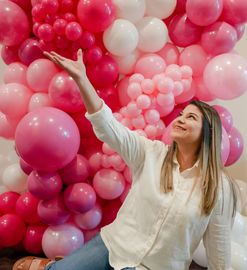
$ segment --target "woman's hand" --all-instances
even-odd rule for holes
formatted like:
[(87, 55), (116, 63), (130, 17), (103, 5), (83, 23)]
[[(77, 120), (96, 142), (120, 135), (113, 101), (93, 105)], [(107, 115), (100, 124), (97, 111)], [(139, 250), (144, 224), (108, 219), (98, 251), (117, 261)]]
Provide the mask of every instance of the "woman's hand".
[(75, 80), (82, 79), (80, 78), (85, 79), (87, 78), (85, 64), (84, 66), (83, 59), (83, 54), (81, 49), (79, 49), (77, 53), (77, 60), (75, 61), (72, 60), (64, 57), (60, 55), (53, 51), (49, 52), (44, 52), (45, 57), (46, 56), (53, 62), (59, 66), (63, 69)]

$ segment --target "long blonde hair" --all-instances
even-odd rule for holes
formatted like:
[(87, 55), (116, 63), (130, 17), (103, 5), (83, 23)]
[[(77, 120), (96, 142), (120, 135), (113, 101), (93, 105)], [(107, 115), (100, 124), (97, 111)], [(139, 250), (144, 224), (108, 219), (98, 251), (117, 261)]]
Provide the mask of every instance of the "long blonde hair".
[[(222, 129), (220, 117), (215, 109), (204, 102), (198, 101), (192, 101), (191, 104), (199, 108), (203, 116), (202, 135), (200, 148), (198, 154), (201, 174), (201, 183), (203, 195), (202, 198), (202, 213), (208, 215), (212, 210), (214, 208), (219, 190), (222, 173), (226, 175), (232, 191), (234, 204), (234, 213), (236, 208), (236, 193), (232, 179), (224, 168), (221, 158), (221, 151)], [(161, 174), (160, 187), (162, 192), (167, 193), (173, 190), (173, 159), (176, 152), (177, 145), (174, 141), (169, 149), (162, 166)]]

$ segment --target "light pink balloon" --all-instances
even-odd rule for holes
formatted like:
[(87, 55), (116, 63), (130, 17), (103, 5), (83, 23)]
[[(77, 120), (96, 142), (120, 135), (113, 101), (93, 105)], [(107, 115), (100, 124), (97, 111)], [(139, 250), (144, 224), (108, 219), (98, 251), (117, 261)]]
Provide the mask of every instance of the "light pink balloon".
[(83, 109), (83, 102), (81, 96), (80, 91), (77, 85), (73, 79), (68, 74), (64, 72), (60, 72), (55, 75), (52, 79), (49, 85), (49, 90), (48, 90), (50, 98), (52, 99), (55, 106), (60, 109), (67, 112), (72, 113), (77, 112)]
[(224, 0), (224, 3), (222, 15), (222, 20), (223, 20), (232, 24), (243, 23), (245, 23), (247, 20), (247, 1), (243, 0)]
[(170, 135), (172, 128), (172, 123), (174, 122), (171, 122), (166, 128), (164, 133), (161, 139), (166, 145), (171, 145), (173, 141), (173, 140)]
[(3, 74), (3, 79), (4, 83), (19, 83), (25, 85), (27, 84), (26, 78), (26, 74), (27, 68), (24, 64), (16, 62), (17, 63), (12, 63), (6, 67), (6, 68)]
[(202, 26), (206, 26), (211, 24), (215, 22), (219, 17), (221, 14), (223, 7), (223, 0), (209, 0), (205, 1), (191, 0), (187, 0), (186, 5), (186, 12), (188, 16), (188, 17), (194, 24)]
[(129, 84), (129, 77), (124, 77), (123, 79), (118, 82), (117, 90), (118, 92), (119, 99), (121, 106), (124, 106), (128, 104), (131, 99), (130, 98), (127, 93), (127, 91)]
[(4, 114), (0, 111), (0, 136), (5, 138), (8, 139), (13, 139), (15, 135), (15, 133), (16, 127), (19, 121), (18, 119), (13, 119), (9, 118)]
[(246, 87), (247, 83), (247, 61), (241, 56), (237, 54), (228, 53), (222, 54), (215, 57), (210, 60), (206, 66), (204, 72), (204, 81), (206, 86), (210, 92), (218, 98), (225, 100), (229, 100), (238, 97), (244, 93), (247, 89)]
[(123, 191), (125, 186), (125, 182), (124, 178), (122, 174), (111, 169), (102, 169), (96, 173), (93, 180), (93, 186), (96, 192), (99, 197), (107, 200), (111, 200), (115, 199), (121, 195)]
[(216, 55), (229, 52), (233, 49), (237, 41), (237, 32), (235, 28), (231, 25), (225, 22), (217, 22), (205, 28), (203, 31), (201, 39), (201, 45), (206, 52), (212, 55)]
[(156, 53), (157, 54), (161, 56), (165, 61), (167, 65), (172, 64), (176, 64), (178, 63), (179, 53), (180, 55), (178, 48), (173, 44), (168, 42), (161, 50)]
[(230, 151), (230, 143), (227, 132), (226, 132), (224, 128), (222, 126), (222, 133), (221, 150), (221, 159), (223, 164), (225, 164), (228, 158)]
[(27, 80), (29, 85), (34, 91), (39, 92), (48, 92), (48, 87), (50, 82), (54, 75), (58, 72), (58, 68), (56, 67), (54, 63), (47, 59), (39, 59), (34, 61), (33, 61), (28, 68), (27, 73)]
[(213, 93), (209, 91), (204, 82), (202, 77), (199, 77), (194, 79), (195, 93), (195, 98), (196, 96), (199, 100), (207, 102), (212, 101), (216, 99), (216, 97)]
[(41, 107), (51, 107), (55, 104), (53, 102), (47, 93), (34, 93), (31, 97), (29, 103), (28, 110), (29, 112)]
[(184, 48), (180, 55), (179, 60), (179, 64), (182, 65), (187, 65), (191, 67), (193, 71), (193, 76), (196, 77), (201, 76), (208, 61), (208, 56), (207, 54), (200, 45), (191, 45), (185, 48)]
[(11, 83), (7, 84), (4, 84), (0, 86), (0, 109), (3, 113), (12, 118), (19, 119), (25, 115), (27, 113), (28, 109), (28, 104), (32, 94), (32, 91), (28, 88), (22, 84), (16, 83)]
[(140, 57), (135, 66), (134, 71), (135, 73), (139, 73), (143, 75), (146, 78), (151, 78), (155, 75), (161, 73), (165, 70), (166, 66), (166, 64), (163, 58), (156, 54), (145, 54), (144, 56)]
[(44, 252), (47, 257), (51, 259), (55, 259), (56, 256), (65, 256), (70, 254), (74, 251), (81, 247), (84, 243), (84, 239), (83, 232), (75, 226), (71, 224), (67, 223), (61, 225), (48, 227), (44, 233), (42, 240), (42, 247)]
[(233, 126), (233, 118), (229, 110), (228, 110), (224, 107), (220, 105), (214, 105), (213, 107), (215, 108), (218, 113), (220, 117), (221, 121), (222, 124), (226, 131), (227, 132), (229, 133)]

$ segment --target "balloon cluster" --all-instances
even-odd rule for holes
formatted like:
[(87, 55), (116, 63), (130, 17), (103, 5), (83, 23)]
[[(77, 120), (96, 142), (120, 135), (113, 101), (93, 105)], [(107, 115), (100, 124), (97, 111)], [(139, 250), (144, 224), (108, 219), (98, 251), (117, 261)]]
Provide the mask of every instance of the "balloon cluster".
[[(9, 139), (15, 139), (16, 150), (19, 156), (15, 155), (14, 162), (7, 160), (4, 156), (0, 156), (0, 241), (3, 247), (21, 245), (31, 253), (37, 254), (43, 251), (49, 258), (68, 254), (95, 235), (101, 227), (113, 221), (131, 186), (132, 179), (130, 170), (118, 154), (107, 145), (100, 142), (96, 139), (91, 126), (84, 116), (85, 109), (77, 86), (70, 76), (44, 57), (43, 52), (53, 50), (71, 59), (75, 59), (77, 50), (82, 49), (88, 77), (101, 97), (112, 109), (117, 120), (127, 127), (151, 139), (159, 139), (170, 145), (169, 131), (173, 120), (190, 100), (195, 99), (210, 101), (217, 99), (229, 100), (240, 96), (246, 91), (247, 75), (247, 61), (235, 52), (233, 48), (244, 32), (247, 19), (247, 2), (243, 0), (210, 0), (206, 1), (186, 0), (33, 0), (1, 0), (0, 5), (0, 30), (1, 56), (7, 66), (3, 75), (4, 84), (0, 86), (0, 136)], [(223, 127), (222, 148), (222, 161), (227, 166), (234, 164), (240, 157), (243, 150), (243, 137), (233, 125), (232, 116), (227, 109), (219, 105), (214, 105), (220, 115)]]

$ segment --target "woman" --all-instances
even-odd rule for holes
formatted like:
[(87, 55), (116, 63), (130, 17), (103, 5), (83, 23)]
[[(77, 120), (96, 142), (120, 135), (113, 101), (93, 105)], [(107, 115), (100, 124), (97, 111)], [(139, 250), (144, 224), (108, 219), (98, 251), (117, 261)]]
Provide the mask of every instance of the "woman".
[(87, 244), (70, 255), (56, 262), (50, 262), (46, 259), (34, 258), (25, 258), (16, 262), (13, 269), (32, 270), (42, 269), (51, 270), (89, 270), (118, 269), (184, 270), (189, 268), (193, 253), (202, 238), (206, 248), (209, 270), (225, 270), (230, 269), (230, 233), (236, 202), (236, 198), (232, 182), (224, 171), (221, 159), (221, 124), (217, 112), (210, 106), (202, 102), (194, 101), (186, 107), (173, 123), (171, 134), (174, 143), (169, 147), (160, 141), (152, 141), (143, 137), (121, 125), (114, 117), (110, 109), (99, 97), (87, 77), (85, 67), (82, 60), (83, 54), (79, 49), (77, 62), (67, 59), (53, 52), (45, 54), (48, 58), (68, 72), (79, 86), (84, 103), (87, 110), (86, 117), (91, 121), (95, 133), (99, 139), (103, 141), (120, 154), (132, 171), (133, 179), (132, 187), (114, 222), (103, 228), (97, 236)]

